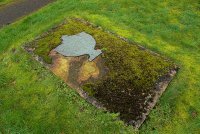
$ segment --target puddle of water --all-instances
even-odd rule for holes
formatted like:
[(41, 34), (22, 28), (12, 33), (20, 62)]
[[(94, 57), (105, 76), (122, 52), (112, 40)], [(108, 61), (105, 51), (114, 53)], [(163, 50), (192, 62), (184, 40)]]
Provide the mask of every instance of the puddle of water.
[(96, 50), (94, 49), (96, 44), (96, 42), (94, 38), (90, 35), (84, 32), (81, 32), (81, 33), (74, 35), (70, 36), (66, 35), (62, 36), (62, 44), (56, 47), (55, 50), (56, 51), (61, 54), (65, 56), (74, 56), (89, 55), (89, 61), (91, 61), (93, 60), (103, 52), (100, 50)]

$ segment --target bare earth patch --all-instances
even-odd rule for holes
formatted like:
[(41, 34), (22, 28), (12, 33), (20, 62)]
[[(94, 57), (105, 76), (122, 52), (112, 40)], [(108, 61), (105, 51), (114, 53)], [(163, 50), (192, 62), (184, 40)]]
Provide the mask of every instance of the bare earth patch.
[[(69, 86), (73, 88), (85, 99), (96, 107), (105, 109), (111, 112), (118, 113), (120, 114), (120, 118), (128, 124), (132, 125), (137, 128), (143, 123), (150, 111), (155, 105), (159, 98), (165, 90), (179, 68), (170, 60), (127, 40), (110, 32), (106, 32), (99, 27), (80, 19), (69, 19), (69, 20), (45, 33), (40, 36), (33, 41), (25, 45), (25, 49), (46, 67), (52, 71), (56, 75), (63, 79)], [(63, 36), (68, 37), (75, 37), (77, 42), (66, 40), (65, 44), (67, 45), (71, 44), (76, 45), (78, 44), (78, 50), (84, 50), (84, 53), (74, 56), (63, 55), (62, 51), (66, 49), (68, 53), (74, 54), (73, 51), (68, 51), (69, 47), (64, 46), (64, 49), (59, 47), (59, 52), (55, 50), (60, 44), (64, 45), (62, 38)], [(95, 48), (93, 48), (96, 52), (101, 50), (102, 54), (86, 53), (85, 47), (87, 44), (87, 39), (77, 40), (83, 32), (94, 38)], [(98, 57), (93, 57), (95, 55)]]

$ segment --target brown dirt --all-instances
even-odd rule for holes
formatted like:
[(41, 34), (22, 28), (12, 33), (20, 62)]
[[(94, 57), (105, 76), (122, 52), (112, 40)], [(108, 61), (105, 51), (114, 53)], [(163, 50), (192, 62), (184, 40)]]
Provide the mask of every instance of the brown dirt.
[(56, 75), (60, 77), (69, 85), (74, 88), (80, 88), (84, 83), (96, 80), (105, 75), (106, 73), (101, 56), (98, 57), (92, 61), (89, 61), (87, 55), (80, 56), (76, 57), (65, 57), (53, 50), (52, 50), (49, 55), (52, 59), (52, 64), (48, 65), (50, 70)]
[(86, 81), (87, 80), (91, 77), (96, 78), (98, 78), (99, 74), (99, 70), (95, 62), (89, 62), (85, 61), (80, 69), (79, 75), (78, 78), (78, 82), (81, 83), (82, 81)]
[(63, 57), (62, 55), (58, 54), (54, 51), (51, 51), (50, 54), (50, 58), (51, 56), (53, 60), (52, 61), (53, 63), (49, 66), (51, 67), (49, 67), (52, 72), (56, 75), (59, 76), (66, 82), (68, 81), (69, 70), (69, 66), (71, 65), (69, 65), (72, 58), (70, 57)]
[(53, 1), (56, 1), (54, 0), (20, 0), (20, 1), (9, 5), (4, 7), (0, 8), (0, 27), (4, 27), (2, 26), (7, 25), (14, 22), (18, 19), (31, 13), (41, 8), (49, 3)]

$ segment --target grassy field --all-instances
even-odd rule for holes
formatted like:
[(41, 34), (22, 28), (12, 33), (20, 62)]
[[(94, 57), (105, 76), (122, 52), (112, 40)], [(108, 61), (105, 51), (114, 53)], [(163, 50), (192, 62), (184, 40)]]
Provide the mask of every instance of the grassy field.
[(162, 97), (156, 108), (151, 113), (148, 119), (140, 129), (139, 133), (172, 133), (183, 134), (191, 133), (195, 134), (200, 132), (200, 35), (200, 17), (199, 4), (197, 0), (190, 1), (186, 0), (178, 1), (168, 0), (164, 2), (154, 0), (150, 1), (142, 0), (125, 1), (121, 0), (114, 0), (110, 1), (104, 0), (89, 0), (84, 2), (77, 0), (69, 1), (63, 0), (59, 0), (53, 3), (39, 11), (11, 25), (7, 26), (0, 30), (0, 133), (7, 133), (81, 133), (131, 133), (138, 132), (129, 127), (125, 126), (122, 122), (117, 120), (115, 114), (106, 113), (93, 107), (80, 98), (73, 90), (68, 87), (60, 80), (34, 60), (20, 47), (25, 43), (32, 40), (38, 35), (69, 17), (79, 17), (101, 26), (105, 29), (114, 32), (131, 40), (139, 43), (146, 47), (170, 58), (176, 62), (181, 68), (178, 74)]

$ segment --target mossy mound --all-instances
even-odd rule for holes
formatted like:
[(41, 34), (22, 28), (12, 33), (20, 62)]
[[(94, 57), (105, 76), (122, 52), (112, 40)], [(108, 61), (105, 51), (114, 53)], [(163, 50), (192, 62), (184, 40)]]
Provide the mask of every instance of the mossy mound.
[(140, 120), (144, 117), (142, 115), (148, 111), (149, 104), (153, 99), (155, 95), (155, 91), (160, 89), (157, 88), (158, 83), (167, 78), (170, 71), (176, 68), (174, 64), (170, 61), (166, 59), (161, 56), (150, 51), (140, 47), (136, 44), (128, 42), (125, 40), (113, 34), (104, 31), (100, 28), (98, 28), (84, 21), (76, 19), (72, 19), (44, 34), (37, 39), (31, 43), (30, 47), (34, 47), (35, 49), (34, 53), (43, 58), (44, 62), (51, 64), (52, 59), (49, 56), (50, 51), (56, 47), (61, 44), (61, 39), (62, 35), (74, 35), (84, 31), (85, 32), (93, 36), (96, 41), (96, 48), (103, 50), (103, 54), (101, 56), (105, 63), (105, 67), (109, 70), (106, 75), (102, 77), (102, 78), (92, 82), (87, 82), (81, 85), (82, 88), (92, 96), (96, 98), (100, 102), (111, 112), (119, 112), (121, 119), (127, 122), (136, 121)]

